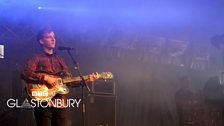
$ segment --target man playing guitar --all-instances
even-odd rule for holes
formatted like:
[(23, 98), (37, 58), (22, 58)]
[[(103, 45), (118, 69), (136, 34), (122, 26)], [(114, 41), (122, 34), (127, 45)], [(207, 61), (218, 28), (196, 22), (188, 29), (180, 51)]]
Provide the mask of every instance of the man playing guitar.
[[(52, 73), (52, 74), (56, 73), (60, 71), (64, 71), (67, 75), (68, 76), (73, 76), (62, 58), (55, 53), (54, 50), (56, 42), (55, 35), (53, 31), (49, 28), (44, 28), (39, 32), (37, 36), (37, 40), (40, 44), (42, 48), (42, 52), (40, 53), (36, 53), (30, 58), (28, 60), (21, 74), (21, 78), (27, 82), (29, 86), (33, 86), (34, 85), (29, 83), (37, 83), (42, 84), (44, 83), (48, 86), (53, 87), (57, 85), (57, 78), (51, 76), (37, 71), (43, 71), (46, 73)], [(65, 126), (67, 125), (66, 110), (65, 108), (47, 107), (48, 108), (35, 107), (34, 110), (35, 118), (37, 125), (38, 126)], [(66, 99), (66, 95), (64, 94), (56, 94), (53, 98)], [(92, 81), (96, 80), (96, 79), (92, 73), (88, 77), (87, 81)], [(79, 84), (79, 81), (75, 83)]]

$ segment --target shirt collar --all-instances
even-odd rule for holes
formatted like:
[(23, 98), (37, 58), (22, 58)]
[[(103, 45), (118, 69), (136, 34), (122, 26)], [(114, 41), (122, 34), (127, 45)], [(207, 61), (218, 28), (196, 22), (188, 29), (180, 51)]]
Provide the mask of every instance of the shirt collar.
[(56, 55), (56, 52), (54, 50), (53, 54), (50, 54), (43, 51), (43, 54), (47, 56), (51, 56)]

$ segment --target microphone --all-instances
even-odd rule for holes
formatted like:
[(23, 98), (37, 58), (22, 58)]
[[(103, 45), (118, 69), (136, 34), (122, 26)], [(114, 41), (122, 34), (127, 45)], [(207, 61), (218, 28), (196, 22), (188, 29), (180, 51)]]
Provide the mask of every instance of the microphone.
[(59, 45), (58, 50), (76, 50), (72, 47), (70, 47), (60, 46)]

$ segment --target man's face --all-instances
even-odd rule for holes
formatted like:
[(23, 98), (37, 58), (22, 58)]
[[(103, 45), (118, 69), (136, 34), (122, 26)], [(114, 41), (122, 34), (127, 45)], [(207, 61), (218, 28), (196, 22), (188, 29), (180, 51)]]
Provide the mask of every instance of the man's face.
[(40, 40), (41, 45), (42, 44), (44, 48), (53, 49), (55, 48), (56, 41), (54, 32), (48, 32), (50, 33), (45, 33), (41, 39)]

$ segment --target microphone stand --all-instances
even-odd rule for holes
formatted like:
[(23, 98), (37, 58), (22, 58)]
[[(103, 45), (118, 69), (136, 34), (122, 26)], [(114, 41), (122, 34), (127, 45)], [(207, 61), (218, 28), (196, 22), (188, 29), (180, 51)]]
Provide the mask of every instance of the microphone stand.
[(70, 50), (67, 50), (68, 53), (73, 62), (73, 66), (74, 68), (77, 72), (81, 79), (82, 93), (82, 112), (83, 126), (86, 126), (85, 117), (86, 107), (85, 103), (84, 90), (84, 85), (87, 89), (88, 93), (91, 93), (91, 91), (84, 78), (83, 79), (83, 74), (81, 72), (80, 67), (78, 62), (76, 62), (71, 53)]

